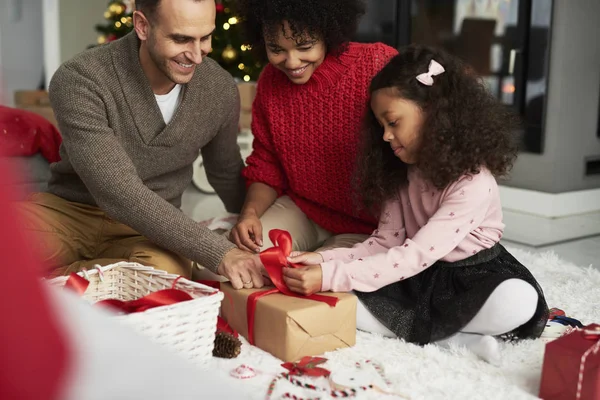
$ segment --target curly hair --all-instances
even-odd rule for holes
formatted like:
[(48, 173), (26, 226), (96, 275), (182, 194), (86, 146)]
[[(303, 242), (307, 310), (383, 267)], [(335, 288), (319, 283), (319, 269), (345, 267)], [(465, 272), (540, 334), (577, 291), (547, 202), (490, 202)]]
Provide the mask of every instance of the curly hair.
[[(425, 178), (441, 190), (465, 174), (477, 174), (482, 166), (487, 167), (495, 177), (505, 176), (511, 169), (518, 152), (518, 135), (521, 128), (521, 122), (509, 107), (499, 102), (470, 67), (459, 59), (441, 50), (418, 45), (404, 47), (372, 80), (369, 91), (371, 95), (377, 90), (391, 88), (398, 97), (417, 103), (424, 115), (421, 145), (418, 150), (416, 166)], [(365, 120), (365, 129), (361, 131), (362, 149), (358, 158), (355, 180), (359, 193), (363, 194), (363, 204), (374, 212), (378, 212), (383, 202), (397, 195), (399, 187), (407, 183), (407, 165), (394, 155), (390, 145), (383, 140), (383, 130), (369, 107)], [(434, 77), (433, 86), (422, 85), (415, 77), (419, 74), (428, 71), (429, 62), (434, 59), (444, 67), (445, 72)]]
[(323, 39), (328, 54), (342, 54), (358, 28), (359, 19), (365, 12), (365, 6), (363, 0), (238, 0), (237, 9), (248, 41), (256, 55), (263, 61), (267, 61), (265, 41), (276, 40), (283, 29), (283, 22), (288, 21), (293, 39), (300, 39), (305, 32), (312, 38)]

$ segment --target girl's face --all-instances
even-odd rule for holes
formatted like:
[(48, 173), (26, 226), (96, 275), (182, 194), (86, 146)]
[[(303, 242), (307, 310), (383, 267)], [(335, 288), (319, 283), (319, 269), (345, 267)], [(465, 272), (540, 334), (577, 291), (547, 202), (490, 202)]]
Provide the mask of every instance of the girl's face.
[(424, 114), (420, 108), (416, 103), (399, 97), (393, 88), (386, 88), (375, 91), (371, 97), (371, 108), (377, 120), (384, 130), (383, 136), (383, 140), (390, 144), (391, 151), (406, 164), (414, 164), (418, 161), (417, 156), (421, 141), (421, 129), (424, 119)]
[(270, 63), (278, 69), (285, 73), (288, 78), (295, 84), (304, 84), (309, 80), (314, 72), (324, 60), (326, 55), (326, 50), (323, 40), (313, 38), (306, 34), (294, 38), (287, 21), (283, 21), (283, 30), (280, 30), (276, 41), (265, 36), (265, 41), (267, 56)]

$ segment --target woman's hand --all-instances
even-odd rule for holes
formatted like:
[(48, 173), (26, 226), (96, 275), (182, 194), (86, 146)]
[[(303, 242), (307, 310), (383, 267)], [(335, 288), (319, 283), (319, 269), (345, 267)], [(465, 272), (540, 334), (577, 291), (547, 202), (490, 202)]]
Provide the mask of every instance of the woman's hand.
[(305, 252), (295, 251), (291, 253), (289, 257), (288, 256), (288, 261), (295, 264), (312, 265), (319, 264), (325, 261), (320, 253), (312, 252)]
[(230, 235), (230, 240), (240, 249), (254, 253), (258, 253), (263, 244), (262, 239), (262, 225), (260, 220), (255, 213), (248, 213), (246, 214), (242, 214), (238, 220), (237, 224), (232, 228)]
[(322, 286), (322, 273), (321, 264), (316, 265), (309, 265), (297, 268), (283, 268), (283, 280), (291, 291), (305, 295), (310, 295), (320, 291)]

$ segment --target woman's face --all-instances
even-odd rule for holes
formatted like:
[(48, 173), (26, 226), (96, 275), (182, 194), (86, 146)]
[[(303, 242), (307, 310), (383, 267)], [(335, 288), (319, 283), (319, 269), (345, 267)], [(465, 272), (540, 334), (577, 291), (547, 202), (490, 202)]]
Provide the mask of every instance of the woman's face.
[(326, 57), (326, 49), (324, 43), (321, 39), (313, 38), (306, 33), (299, 36), (294, 37), (290, 29), (288, 21), (283, 21), (283, 29), (279, 31), (277, 38), (265, 38), (266, 51), (269, 62), (275, 67), (285, 73), (288, 78), (295, 84), (304, 84), (310, 79), (312, 75)]

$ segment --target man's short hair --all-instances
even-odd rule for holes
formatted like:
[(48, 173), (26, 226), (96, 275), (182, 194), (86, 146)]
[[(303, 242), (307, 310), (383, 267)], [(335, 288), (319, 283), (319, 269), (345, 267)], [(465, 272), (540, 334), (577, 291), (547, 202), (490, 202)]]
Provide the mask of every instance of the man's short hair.
[[(153, 20), (156, 15), (156, 11), (160, 4), (161, 0), (135, 0), (135, 9), (142, 12), (147, 18)], [(196, 2), (200, 2), (204, 0), (192, 0)]]

